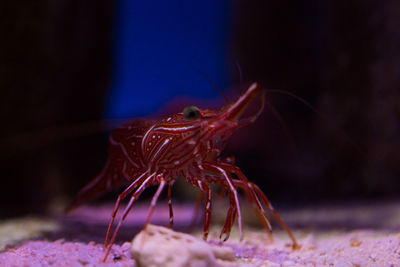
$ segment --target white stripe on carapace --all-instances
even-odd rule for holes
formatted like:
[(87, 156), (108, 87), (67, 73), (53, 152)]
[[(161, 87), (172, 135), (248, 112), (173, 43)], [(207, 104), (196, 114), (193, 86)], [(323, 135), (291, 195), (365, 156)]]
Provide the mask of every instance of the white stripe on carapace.
[(141, 147), (143, 156), (145, 153), (145, 152), (144, 148), (146, 139), (149, 134), (155, 126), (157, 124), (155, 124), (149, 128), (143, 137), (142, 140)]
[(137, 168), (141, 167), (140, 166), (132, 160), (128, 153), (127, 152), (124, 146), (120, 143), (114, 140), (114, 139), (111, 134), (109, 140), (112, 145), (120, 146), (121, 149), (126, 158), (131, 164), (133, 166)]
[[(178, 141), (173, 143), (173, 147), (168, 148), (171, 150), (171, 149), (175, 150), (186, 144), (187, 141), (191, 139), (199, 133), (195, 132), (190, 135)], [(165, 149), (161, 153), (161, 149), (165, 144), (166, 146), (165, 140), (164, 143), (161, 147), (157, 152), (156, 154), (160, 155), (159, 156), (157, 159), (156, 156), (153, 156), (152, 158), (152, 162), (153, 164), (157, 164), (159, 160), (165, 160), (165, 158), (163, 158), (167, 152)], [(161, 128), (168, 129), (170, 128), (161, 127), (159, 127), (152, 130), (156, 131)], [(196, 144), (198, 140), (201, 140), (198, 137), (195, 142)], [(172, 137), (166, 139), (172, 141)], [(166, 160), (169, 161), (170, 161), (168, 157)], [(175, 134), (177, 134), (177, 132), (172, 132)], [(172, 153), (170, 156), (173, 157)], [(195, 128), (197, 127), (193, 127), (191, 128)], [(200, 137), (202, 136), (201, 134)]]
[[(200, 141), (206, 139), (210, 138), (210, 137), (213, 133), (213, 129), (208, 129), (197, 137), (195, 141), (196, 145), (194, 147), (190, 147), (185, 150), (180, 150), (179, 153), (172, 154), (166, 159), (170, 162), (180, 161), (180, 166), (184, 165), (187, 161), (194, 157), (199, 153), (198, 148), (201, 144)], [(179, 147), (174, 147), (172, 148), (176, 150)], [(197, 147), (197, 152), (196, 150)]]
[(139, 165), (133, 161), (127, 152), (124, 146), (122, 146), (124, 145), (120, 143), (119, 146), (120, 146), (123, 153), (128, 160), (130, 164), (137, 168), (139, 168)]
[(179, 127), (172, 127), (174, 126), (168, 127), (158, 127), (153, 130), (157, 131), (161, 131), (172, 132), (176, 132), (190, 130), (195, 129), (201, 127), (198, 125), (191, 125), (193, 126)]
[(170, 141), (172, 139), (168, 138), (167, 138), (157, 151), (155, 153), (153, 157), (152, 158), (151, 163), (154, 163), (156, 159), (156, 158), (160, 152)]

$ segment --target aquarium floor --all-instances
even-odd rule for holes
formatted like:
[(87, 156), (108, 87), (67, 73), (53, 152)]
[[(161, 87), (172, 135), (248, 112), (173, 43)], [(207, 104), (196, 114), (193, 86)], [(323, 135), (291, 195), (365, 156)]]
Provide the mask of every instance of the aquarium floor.
[[(245, 222), (245, 234), (244, 241), (239, 241), (236, 225), (229, 240), (222, 244), (218, 238), (225, 213), (215, 212), (209, 243), (230, 247), (236, 254), (236, 266), (400, 266), (400, 201), (387, 201), (377, 203), (348, 203), (298, 208), (289, 210), (281, 209), (281, 215), (291, 227), (301, 246), (299, 250), (293, 250), (289, 239), (278, 225), (274, 225), (274, 240), (272, 244), (263, 229), (257, 228), (258, 222), (249, 207), (243, 207)], [(139, 204), (134, 207), (123, 226), (117, 241), (106, 263), (101, 262), (104, 255), (103, 244), (112, 205), (93, 207), (83, 207), (66, 216), (56, 214), (48, 218), (27, 217), (0, 221), (0, 266), (135, 266), (134, 260), (130, 257), (130, 241), (141, 229), (146, 219), (148, 206), (144, 204)], [(175, 231), (188, 232), (194, 208), (189, 205), (175, 205)], [(152, 224), (168, 225), (168, 211), (166, 203), (161, 203), (157, 208)], [(201, 238), (201, 225), (192, 234)], [(216, 203), (215, 210), (220, 211), (226, 203)]]

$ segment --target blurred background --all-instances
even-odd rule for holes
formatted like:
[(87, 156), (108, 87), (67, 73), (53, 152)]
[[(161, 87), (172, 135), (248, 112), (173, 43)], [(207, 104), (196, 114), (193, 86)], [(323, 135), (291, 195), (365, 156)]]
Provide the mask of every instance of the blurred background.
[[(252, 81), (260, 82), (265, 88), (284, 90), (304, 99), (325, 116), (320, 116), (305, 105), (288, 96), (268, 93), (268, 101), (280, 112), (294, 141), (293, 147), (274, 114), (266, 109), (257, 122), (237, 132), (230, 141), (224, 155), (235, 155), (238, 165), (250, 179), (259, 185), (276, 206), (361, 200), (371, 201), (398, 198), (400, 191), (400, 4), (396, 1), (351, 0), (273, 1), (266, 0), (206, 1), (199, 3), (184, 1), (114, 1), (39, 0), (35, 1), (9, 1), (3, 4), (1, 19), (2, 37), (0, 44), (0, 113), (2, 125), (0, 135), (0, 217), (46, 212), (53, 203), (71, 198), (79, 189), (102, 169), (107, 155), (107, 131), (99, 131), (99, 124), (87, 123), (110, 119), (149, 116), (157, 117), (181, 110), (184, 106), (197, 103), (203, 107), (219, 107), (224, 101), (212, 84), (211, 80), (232, 100), (236, 99)], [(117, 197), (114, 191), (107, 198), (113, 200)], [(177, 191), (173, 198), (184, 198)]]

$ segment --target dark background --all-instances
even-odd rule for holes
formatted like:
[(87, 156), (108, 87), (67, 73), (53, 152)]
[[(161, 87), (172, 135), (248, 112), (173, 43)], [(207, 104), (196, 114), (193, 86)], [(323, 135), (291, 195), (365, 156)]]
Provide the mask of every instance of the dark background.
[[(325, 116), (320, 116), (292, 98), (272, 93), (268, 94), (268, 101), (279, 110), (296, 144), (292, 147), (282, 128), (272, 113), (266, 110), (256, 123), (237, 133), (230, 142), (225, 155), (235, 155), (237, 163), (250, 179), (259, 185), (274, 203), (293, 205), (309, 203), (397, 198), (400, 192), (400, 3), (394, 0), (382, 1), (362, 0), (260, 1), (236, 1), (232, 13), (232, 59), (240, 61), (245, 85), (256, 80), (267, 88), (285, 90), (303, 98)], [(111, 48), (115, 15), (115, 2), (98, 0), (91, 1), (23, 1), (4, 3), (1, 9), (0, 76), (1, 97), (0, 101), (1, 141), (0, 164), (1, 185), (0, 194), (0, 217), (45, 212), (54, 202), (71, 197), (85, 183), (100, 171), (106, 158), (107, 133), (90, 135), (79, 127), (89, 121), (102, 120), (111, 82)], [(238, 96), (245, 88), (238, 84), (230, 95)]]

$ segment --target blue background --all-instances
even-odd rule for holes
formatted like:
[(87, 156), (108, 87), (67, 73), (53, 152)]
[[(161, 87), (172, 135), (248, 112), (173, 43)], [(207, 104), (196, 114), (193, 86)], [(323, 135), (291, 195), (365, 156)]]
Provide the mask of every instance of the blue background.
[(106, 117), (110, 118), (143, 116), (151, 114), (176, 96), (190, 96), (196, 98), (213, 98), (219, 96), (218, 92), (207, 79), (199, 71), (203, 72), (221, 88), (226, 89), (229, 84), (229, 75), (228, 70), (230, 49), (230, 10), (229, 1), (139, 1), (121, 0), (117, 6), (114, 45), (113, 49), (114, 57), (111, 90)]

